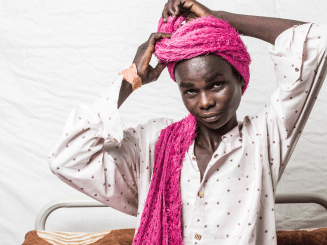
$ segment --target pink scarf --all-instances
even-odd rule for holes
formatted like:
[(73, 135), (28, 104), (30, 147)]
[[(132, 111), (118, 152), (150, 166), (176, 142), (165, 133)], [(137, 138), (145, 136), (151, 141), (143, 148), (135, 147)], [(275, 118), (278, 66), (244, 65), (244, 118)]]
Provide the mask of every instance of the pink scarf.
[(251, 59), (246, 47), (240, 37), (240, 34), (227, 22), (210, 15), (195, 19), (182, 25), (183, 21), (187, 18), (181, 15), (176, 19), (169, 16), (166, 23), (163, 22), (161, 17), (158, 26), (158, 32), (170, 33), (172, 34), (171, 38), (165, 38), (158, 41), (155, 46), (155, 51), (154, 53), (161, 62), (166, 64), (171, 78), (176, 82), (174, 74), (174, 69), (177, 62), (186, 59), (190, 59), (194, 57), (211, 53), (221, 56), (233, 66), (243, 78), (245, 82), (243, 93), (246, 89), (250, 78), (249, 66)]
[(197, 120), (193, 115), (189, 114), (189, 116), (173, 124), (162, 130), (155, 149), (155, 161), (151, 183), (138, 231), (134, 238), (133, 245), (144, 244), (153, 244), (178, 245), (183, 244), (181, 217), (180, 173), (185, 155), (196, 135)]
[[(162, 130), (155, 149), (155, 160), (152, 178), (145, 206), (143, 211), (139, 228), (134, 238), (133, 245), (139, 245), (144, 244), (153, 245), (179, 245), (183, 243), (181, 212), (180, 174), (185, 154), (196, 136), (197, 120), (191, 113), (187, 118), (173, 124)], [(222, 57), (230, 63), (239, 73), (245, 81), (244, 92), (248, 84), (250, 75), (249, 71), (250, 57), (238, 33), (226, 22), (218, 19), (212, 16), (202, 17), (181, 25), (185, 17), (181, 16), (176, 19), (169, 17), (166, 24), (160, 19), (158, 28), (158, 32), (172, 33), (172, 37), (163, 39), (157, 42), (154, 53), (162, 62), (166, 64), (171, 77), (175, 82), (174, 69), (177, 62), (184, 59), (190, 59), (197, 56), (205, 54), (213, 53)]]

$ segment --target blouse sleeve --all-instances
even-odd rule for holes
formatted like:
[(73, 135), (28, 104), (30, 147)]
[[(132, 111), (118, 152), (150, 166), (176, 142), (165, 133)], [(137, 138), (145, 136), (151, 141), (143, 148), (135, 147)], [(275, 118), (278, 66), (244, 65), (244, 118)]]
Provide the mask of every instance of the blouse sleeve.
[(275, 73), (279, 82), (279, 87), (270, 97), (270, 101), (265, 107), (264, 113), (266, 118), (267, 132), (268, 137), (267, 144), (270, 154), (270, 161), (273, 180), (276, 185), (279, 180), (293, 151), (308, 118), (326, 75), (327, 33), (327, 25), (306, 24), (298, 26), (295, 26), (285, 31), (279, 35), (275, 42), (275, 45), (269, 47), (269, 52), (274, 65)]
[(121, 79), (104, 90), (95, 101), (92, 106), (80, 105), (75, 106), (68, 118), (62, 134), (51, 151), (49, 158), (49, 164), (51, 171), (63, 181), (74, 188), (95, 199), (111, 207), (130, 215), (137, 216), (138, 198), (139, 158), (139, 144), (138, 137), (135, 130), (131, 128), (124, 130), (124, 126), (119, 114), (117, 107), (118, 96), (121, 83)]

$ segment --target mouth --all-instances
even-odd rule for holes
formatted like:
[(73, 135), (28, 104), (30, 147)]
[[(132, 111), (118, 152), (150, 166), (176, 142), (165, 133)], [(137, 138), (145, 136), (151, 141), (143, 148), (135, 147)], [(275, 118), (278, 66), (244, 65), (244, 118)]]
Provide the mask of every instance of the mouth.
[(220, 116), (222, 113), (222, 112), (218, 114), (214, 114), (210, 113), (212, 114), (207, 114), (200, 116), (199, 117), (206, 122), (213, 122), (217, 120)]

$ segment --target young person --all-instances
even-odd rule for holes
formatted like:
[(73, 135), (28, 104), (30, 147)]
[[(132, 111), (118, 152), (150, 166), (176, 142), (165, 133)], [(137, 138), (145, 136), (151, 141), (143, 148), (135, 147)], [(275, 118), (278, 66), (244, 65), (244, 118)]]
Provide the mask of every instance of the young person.
[[(157, 33), (153, 33), (148, 40), (140, 46), (133, 62), (135, 66), (123, 72), (125, 79), (113, 83), (101, 93), (92, 106), (78, 105), (71, 112), (62, 135), (51, 152), (49, 162), (52, 172), (72, 187), (115, 209), (137, 217), (137, 228), (133, 244), (277, 244), (274, 207), (276, 186), (307, 119), (326, 74), (327, 26), (282, 19), (240, 15), (217, 11), (213, 11), (193, 0), (170, 0), (165, 6)], [(134, 128), (124, 129), (118, 109), (135, 88), (157, 80), (166, 65), (173, 80), (177, 82), (184, 104), (190, 113), (188, 117), (178, 122), (163, 118), (151, 120)], [(263, 40), (273, 44), (269, 50), (280, 85), (270, 98), (269, 102), (254, 116), (247, 116), (241, 121), (237, 121), (236, 112), (249, 80), (249, 65), (250, 59), (244, 46), (233, 28), (242, 34)], [(155, 68), (149, 65), (153, 52), (161, 60)], [(216, 35), (220, 42), (209, 41)]]

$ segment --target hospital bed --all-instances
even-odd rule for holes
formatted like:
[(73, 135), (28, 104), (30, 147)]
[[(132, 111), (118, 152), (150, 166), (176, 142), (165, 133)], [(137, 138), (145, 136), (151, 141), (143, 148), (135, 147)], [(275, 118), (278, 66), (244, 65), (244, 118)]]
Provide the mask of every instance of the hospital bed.
[[(45, 223), (49, 215), (55, 210), (60, 208), (81, 208), (81, 207), (108, 207), (105, 205), (95, 200), (85, 200), (80, 198), (60, 198), (49, 203), (42, 208), (37, 217), (35, 226), (35, 230), (27, 233), (23, 245), (52, 245), (52, 244), (71, 244), (67, 242), (67, 243), (62, 243), (64, 240), (62, 232), (56, 233), (54, 232), (45, 232)], [(291, 245), (291, 244), (304, 245), (327, 244), (327, 228), (313, 228), (313, 229), (294, 230), (294, 231), (277, 231), (277, 245)], [(135, 229), (113, 230), (113, 231), (100, 232), (100, 233), (92, 233), (94, 237), (100, 238), (100, 240), (96, 240), (96, 238), (94, 240), (91, 239), (89, 243), (74, 243), (74, 244), (94, 244), (94, 245), (100, 245), (100, 244), (131, 244), (134, 236)], [(286, 203), (315, 203), (323, 206), (327, 210), (327, 198), (317, 194), (312, 193), (301, 193), (301, 194), (276, 194), (275, 202), (276, 204), (286, 204)], [(316, 100), (315, 94), (317, 94), (322, 85), (321, 81), (316, 87), (316, 83), (318, 83), (321, 77), (325, 77), (327, 73), (327, 60), (321, 65), (318, 71), (321, 76), (315, 78), (313, 87), (310, 90), (307, 100)], [(299, 133), (294, 140), (295, 143), (291, 147), (284, 159), (285, 165), (289, 160), (293, 152), (300, 135)], [(304, 128), (307, 120), (303, 115), (298, 118), (297, 126), (298, 128)], [(75, 234), (81, 242), (82, 236), (92, 236), (92, 235), (86, 235), (91, 233), (84, 233), (80, 236), (74, 233), (74, 234), (67, 232), (67, 239), (71, 238)], [(37, 243), (35, 242), (41, 235), (44, 239), (50, 237), (51, 239), (52, 243), (46, 243), (44, 241)], [(31, 237), (32, 234), (34, 240), (32, 243), (25, 243), (29, 235)], [(311, 111), (314, 103), (307, 103), (305, 107), (311, 107), (304, 110)], [(112, 240), (103, 240), (104, 237), (112, 236)], [(59, 237), (60, 242), (59, 243), (54, 242), (55, 237)], [(103, 243), (99, 242), (101, 239), (104, 241)], [(55, 233), (53, 237), (52, 234)]]
[[(50, 214), (54, 211), (61, 208), (74, 208), (97, 207), (109, 207), (93, 199), (86, 199), (67, 197), (55, 199), (43, 207), (37, 217), (35, 225), (35, 230), (27, 233), (23, 245), (36, 245), (40, 244), (45, 245), (56, 244), (92, 244), (96, 245), (105, 244), (132, 244), (135, 229), (125, 229), (91, 233), (56, 232), (50, 231), (45, 231), (45, 223)], [(278, 245), (292, 245), (290, 244), (304, 245), (327, 244), (327, 228), (313, 228), (311, 229), (307, 229), (287, 231), (277, 231), (277, 237)], [(327, 210), (327, 198), (324, 197), (318, 194), (308, 193), (302, 193), (298, 194), (277, 194), (275, 200), (275, 204), (306, 203), (313, 203), (321, 205)], [(68, 243), (72, 239), (77, 239), (79, 243)], [(43, 239), (39, 244), (37, 239)], [(88, 239), (83, 240), (83, 237)]]

